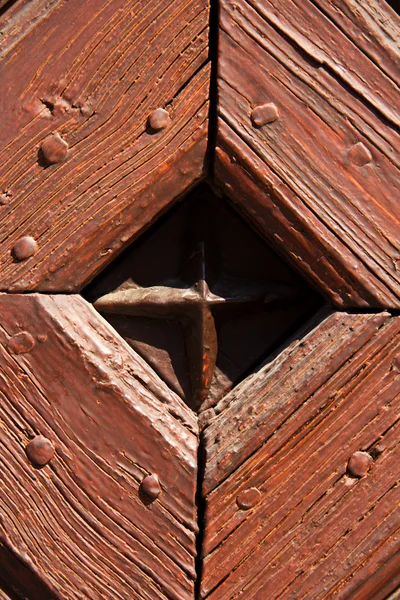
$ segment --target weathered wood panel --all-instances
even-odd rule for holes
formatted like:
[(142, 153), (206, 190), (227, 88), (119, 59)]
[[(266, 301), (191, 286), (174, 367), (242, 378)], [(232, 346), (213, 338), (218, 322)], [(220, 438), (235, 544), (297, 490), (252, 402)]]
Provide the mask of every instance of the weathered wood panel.
[[(49, 598), (72, 599), (193, 598), (195, 540), (197, 527), (195, 501), (197, 461), (197, 421), (185, 405), (80, 296), (1, 295), (0, 299), (1, 324), (0, 329), (0, 459), (2, 466), (0, 485), (0, 547), (7, 550), (12, 567), (1, 573), (12, 588), (25, 590), (30, 600)], [(28, 461), (28, 455), (38, 462), (43, 458), (37, 448), (26, 445), (40, 434), (53, 444), (56, 455), (42, 468), (36, 468)], [(149, 495), (155, 487), (142, 482), (150, 474), (158, 474), (161, 494), (151, 502)], [(23, 578), (25, 568), (30, 573), (30, 581)]]
[(400, 534), (398, 517), (400, 465), (400, 434), (398, 417), (400, 413), (400, 318), (391, 318), (389, 314), (361, 315), (335, 313), (324, 320), (301, 341), (295, 341), (273, 361), (233, 390), (216, 408), (216, 415), (205, 432), (206, 461), (203, 493), (206, 503), (202, 596), (220, 600), (242, 597), (279, 599), (378, 598), (384, 588), (388, 594), (397, 587), (396, 578), (400, 568)]
[[(2, 122), (0, 133), (0, 289), (13, 291), (32, 290), (77, 290), (168, 205), (204, 176), (207, 133), (209, 79), (208, 46), (208, 0), (165, 0), (154, 3), (131, 3), (124, 0), (72, 0), (68, 2), (36, 0), (32, 5), (21, 2), (1, 18), (0, 71), (3, 92), (0, 99)], [(150, 127), (148, 117), (157, 108), (167, 109), (169, 117), (158, 132)], [(26, 235), (37, 241), (22, 256), (15, 251), (15, 244)]]
[(398, 82), (400, 19), (389, 6), (382, 2), (337, 1), (332, 3), (302, 1), (261, 0), (221, 0), (218, 81), (218, 128), (215, 172), (217, 182), (243, 209), (271, 241), (339, 306), (400, 307), (399, 185), (399, 119), (396, 107), (400, 101)]

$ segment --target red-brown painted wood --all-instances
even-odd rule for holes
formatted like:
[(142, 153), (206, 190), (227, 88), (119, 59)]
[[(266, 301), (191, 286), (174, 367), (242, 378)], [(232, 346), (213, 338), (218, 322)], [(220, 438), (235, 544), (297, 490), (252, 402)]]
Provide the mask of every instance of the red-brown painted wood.
[[(240, 385), (215, 407), (216, 415), (205, 432), (206, 461), (203, 493), (206, 503), (202, 596), (220, 600), (242, 597), (279, 599), (378, 598), (381, 588), (389, 593), (397, 587), (397, 574), (400, 568), (398, 516), (400, 464), (399, 424), (400, 396), (400, 318), (391, 318), (389, 314), (361, 315), (333, 313), (300, 341), (296, 340), (274, 360)], [(361, 468), (361, 479), (353, 475), (355, 468)], [(348, 466), (348, 460), (357, 452), (365, 453), (354, 457)]]
[(398, 72), (400, 19), (385, 2), (338, 1), (333, 3), (277, 0), (221, 0), (218, 81), (218, 127), (215, 174), (218, 183), (282, 254), (294, 263), (339, 306), (400, 308), (399, 185), (399, 118), (395, 107), (399, 104)]
[[(5, 557), (5, 568), (1, 575), (12, 589), (21, 590), (30, 600), (88, 598), (158, 598), (193, 599), (193, 592), (196, 522), (197, 423), (193, 414), (178, 396), (174, 394), (80, 296), (6, 295), (0, 297), (1, 324), (0, 329), (0, 461), (2, 465), (0, 484), (0, 555)], [(47, 456), (47, 463), (39, 469), (31, 463), (44, 457), (30, 441), (44, 435), (54, 448)], [(157, 475), (161, 493), (152, 495), (155, 487), (140, 483), (149, 475)]]
[[(0, 75), (2, 81), (0, 143), (0, 291), (55, 291), (56, 295), (0, 295), (0, 598), (39, 600), (163, 598), (194, 599), (198, 422), (191, 410), (82, 298), (58, 293), (80, 290), (133, 239), (207, 174), (206, 155), (210, 74), (207, 0), (181, 0), (140, 3), (121, 0), (0, 0)], [(201, 596), (216, 600), (324, 599), (385, 600), (400, 586), (399, 498), (399, 318), (387, 314), (324, 313), (312, 322), (313, 332), (300, 331), (289, 346), (203, 414), (205, 454), (203, 491), (206, 503)], [(217, 128), (213, 187), (222, 188), (256, 229), (338, 308), (400, 308), (398, 104), (399, 18), (383, 0), (220, 0)]]
[[(209, 76), (208, 47), (208, 2), (194, 0), (130, 3), (123, 0), (72, 0), (68, 2), (36, 0), (33, 7), (21, 1), (0, 18), (0, 75), (2, 83), (0, 145), (0, 289), (12, 291), (42, 290), (59, 292), (77, 290), (175, 199), (203, 177), (207, 134)], [(26, 260), (16, 260), (14, 246), (23, 236), (32, 236), (38, 245)], [(168, 126), (157, 131), (149, 126), (149, 116), (160, 107), (169, 112)]]

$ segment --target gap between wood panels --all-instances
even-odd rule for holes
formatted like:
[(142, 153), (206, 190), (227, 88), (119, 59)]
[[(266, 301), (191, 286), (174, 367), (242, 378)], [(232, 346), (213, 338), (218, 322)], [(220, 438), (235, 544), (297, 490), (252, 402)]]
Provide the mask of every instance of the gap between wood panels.
[(209, 36), (209, 59), (211, 63), (211, 69), (209, 95), (209, 113), (208, 136), (207, 158), (208, 164), (208, 180), (213, 187), (214, 173), (215, 151), (216, 147), (217, 133), (218, 101), (218, 55), (219, 15), (219, 4), (218, 0), (210, 0), (210, 13)]
[[(213, 188), (215, 156), (215, 152), (217, 136), (218, 98), (218, 45), (219, 23), (219, 15), (220, 9), (218, 0), (210, 0), (209, 43), (209, 59), (211, 63), (211, 69), (209, 95), (209, 115), (207, 156), (208, 166), (208, 180)], [(195, 567), (197, 576), (195, 584), (195, 599), (200, 600), (200, 593), (203, 561), (202, 554), (205, 520), (205, 500), (202, 494), (203, 481), (205, 466), (205, 447), (203, 430), (201, 430), (199, 436), (197, 474), (197, 486), (196, 493), (197, 515), (198, 531), (196, 539), (196, 556)]]
[(205, 499), (202, 494), (203, 483), (205, 467), (205, 453), (204, 430), (201, 430), (199, 434), (199, 443), (197, 457), (197, 486), (196, 495), (197, 513), (198, 531), (196, 539), (196, 552), (195, 569), (197, 575), (195, 585), (195, 599), (200, 600), (200, 594), (202, 571), (203, 562), (202, 555), (203, 542), (204, 538), (205, 520)]

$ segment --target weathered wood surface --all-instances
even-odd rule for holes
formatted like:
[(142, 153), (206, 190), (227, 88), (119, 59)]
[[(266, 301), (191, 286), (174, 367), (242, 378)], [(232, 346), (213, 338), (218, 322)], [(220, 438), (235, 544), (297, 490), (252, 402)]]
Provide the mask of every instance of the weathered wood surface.
[[(0, 556), (6, 567), (1, 573), (11, 588), (27, 595), (29, 600), (72, 599), (193, 598), (195, 540), (197, 527), (195, 501), (197, 462), (197, 422), (190, 410), (80, 296), (9, 295), (0, 294), (0, 461), (3, 467), (0, 482)], [(41, 470), (32, 466), (24, 452), (28, 442), (38, 434), (45, 436), (55, 447), (55, 456)], [(145, 476), (156, 473), (159, 478), (162, 493), (152, 503), (138, 488)]]
[[(206, 461), (203, 493), (206, 501), (202, 597), (218, 600), (238, 598), (257, 599), (331, 598), (373, 600), (387, 595), (397, 587), (400, 570), (400, 535), (398, 513), (400, 497), (400, 434), (398, 417), (400, 413), (400, 319), (385, 313), (366, 315), (335, 313), (325, 319), (301, 341), (295, 341), (273, 361), (241, 384), (216, 406), (216, 415), (205, 432)], [(361, 450), (371, 467), (363, 477), (357, 478), (346, 470), (350, 457)]]
[[(295, 263), (339, 306), (400, 307), (399, 186), (399, 59), (400, 19), (384, 1), (338, 0), (331, 2), (300, 0), (221, 0), (218, 81), (218, 127), (215, 170), (216, 181), (288, 259)], [(265, 104), (271, 104), (263, 121), (254, 109)]]
[[(22, 0), (0, 17), (0, 76), (2, 81), (0, 143), (0, 289), (15, 291), (31, 290), (62, 291), (77, 290), (137, 234), (147, 227), (156, 215), (203, 176), (207, 136), (209, 73), (208, 50), (208, 0), (163, 0), (159, 2), (133, 3), (122, 0), (72, 0), (68, 2), (40, 0), (27, 3)], [(41, 144), (57, 133), (68, 146), (68, 154), (61, 162), (50, 164)], [(35, 254), (26, 260), (16, 261), (11, 252), (15, 244), (22, 236), (31, 236), (38, 242)], [(166, 127), (157, 132), (149, 128), (148, 116), (159, 107), (167, 109), (170, 117)]]

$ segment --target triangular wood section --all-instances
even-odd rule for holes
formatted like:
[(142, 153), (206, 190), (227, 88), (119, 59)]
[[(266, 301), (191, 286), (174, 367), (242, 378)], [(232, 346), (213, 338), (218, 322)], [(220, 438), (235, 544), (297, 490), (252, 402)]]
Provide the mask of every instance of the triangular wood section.
[[(80, 296), (46, 296), (34, 295), (0, 295), (0, 355), (1, 367), (0, 392), (1, 454), (2, 474), (0, 481), (0, 555), (5, 568), (0, 574), (10, 588), (34, 600), (56, 598), (114, 599), (138, 597), (192, 599), (195, 574), (197, 439), (197, 421), (186, 406)], [(27, 459), (24, 447), (37, 434), (43, 435), (55, 445), (55, 457), (41, 469), (34, 468)], [(138, 488), (144, 477), (156, 473), (160, 479), (161, 493), (157, 500), (148, 504)]]
[[(377, 0), (367, 2), (344, 0), (323, 1), (253, 0), (221, 0), (218, 67), (218, 126), (215, 171), (216, 182), (242, 209), (278, 250), (300, 269), (339, 307), (400, 308), (399, 183), (399, 68), (400, 17), (384, 2)], [(267, 104), (262, 120), (255, 109)]]
[[(0, 100), (2, 119), (0, 134), (0, 243), (0, 289), (7, 291), (73, 291), (78, 290), (172, 202), (204, 176), (207, 137), (209, 82), (208, 39), (208, 4), (206, 0), (141, 2), (90, 0), (72, 0), (65, 2), (38, 0), (33, 8), (20, 1), (0, 18), (1, 40), (0, 74), (3, 90)], [(59, 164), (44, 165), (40, 149), (44, 140), (57, 133), (69, 146), (68, 158)], [(37, 253), (26, 261), (14, 262), (12, 254), (13, 245), (23, 236), (32, 236), (38, 244)], [(168, 126), (160, 131), (149, 130), (149, 114), (158, 107), (166, 108), (171, 116)]]
[[(203, 489), (206, 503), (203, 557), (202, 597), (218, 600), (240, 597), (250, 599), (339, 598), (378, 598), (382, 589), (388, 594), (397, 587), (396, 578), (400, 570), (398, 547), (398, 505), (400, 500), (398, 482), (400, 476), (399, 383), (400, 318), (384, 313), (376, 315), (357, 315), (335, 313), (325, 319), (301, 341), (295, 341), (272, 362), (241, 384), (216, 407), (217, 414), (205, 432), (206, 465)], [(369, 453), (371, 464), (368, 473), (359, 479), (345, 473), (350, 456), (359, 451)]]

